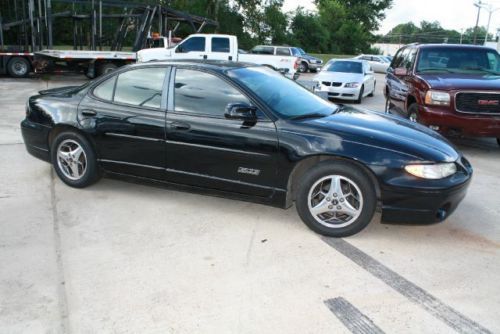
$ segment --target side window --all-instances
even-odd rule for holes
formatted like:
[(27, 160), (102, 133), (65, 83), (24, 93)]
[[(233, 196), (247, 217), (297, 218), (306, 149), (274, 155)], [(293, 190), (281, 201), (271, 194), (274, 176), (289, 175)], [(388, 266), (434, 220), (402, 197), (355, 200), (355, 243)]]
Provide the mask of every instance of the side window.
[(214, 52), (220, 52), (229, 53), (230, 51), (230, 45), (229, 38), (215, 37), (213, 39), (212, 37), (212, 42), (211, 51)]
[(256, 46), (258, 47), (254, 47), (250, 52), (250, 53), (255, 54), (262, 54), (273, 55), (274, 53), (274, 48), (272, 47), (260, 46)]
[(417, 49), (413, 48), (407, 48), (409, 49), (405, 50), (404, 57), (402, 64), (399, 66), (404, 68), (411, 69), (412, 68), (414, 64), (417, 51)]
[(394, 58), (392, 63), (391, 66), (392, 68), (396, 68), (401, 67), (405, 56), (409, 50), (406, 48), (399, 50)]
[(277, 48), (276, 51), (276, 55), (290, 56), (290, 49), (288, 48)]
[(95, 88), (94, 87), (93, 93), (95, 96), (104, 100), (112, 101), (113, 99), (113, 92), (115, 84), (116, 79), (116, 75), (106, 80)]
[(204, 52), (205, 50), (205, 41), (206, 41), (205, 37), (193, 37), (186, 40), (182, 43), (176, 48), (176, 53), (198, 52)]
[(114, 102), (123, 103), (135, 106), (142, 106), (154, 108), (160, 108), (162, 89), (166, 71), (165, 68), (152, 67), (128, 71), (118, 75), (114, 98)]
[(179, 112), (219, 117), (224, 117), (225, 109), (228, 103), (243, 103), (250, 104), (250, 101), (236, 89), (226, 82), (214, 75), (195, 70), (183, 69), (177, 69), (175, 78), (174, 101), (175, 106), (174, 111)]

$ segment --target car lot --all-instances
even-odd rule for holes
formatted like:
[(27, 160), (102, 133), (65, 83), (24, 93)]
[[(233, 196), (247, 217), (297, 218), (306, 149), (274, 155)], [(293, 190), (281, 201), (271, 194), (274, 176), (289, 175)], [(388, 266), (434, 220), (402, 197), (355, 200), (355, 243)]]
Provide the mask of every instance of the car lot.
[[(0, 120), (0, 203), (2, 232), (0, 236), (0, 328), (6, 332), (109, 332), (328, 333), (340, 333), (364, 329), (368, 332), (486, 333), (500, 331), (500, 286), (498, 282), (500, 253), (500, 200), (498, 196), (500, 151), (494, 140), (462, 139), (455, 142), (471, 161), (476, 171), (467, 196), (453, 216), (443, 223), (429, 226), (383, 225), (378, 213), (368, 228), (356, 236), (340, 240), (322, 238), (308, 230), (301, 222), (294, 209), (284, 210), (248, 203), (105, 178), (90, 188), (78, 190), (67, 187), (56, 178), (49, 165), (31, 157), (25, 151), (19, 129), (27, 96), (43, 89), (86, 82), (82, 76), (60, 76), (46, 80), (35, 78), (17, 80), (0, 78), (0, 103), (3, 107)], [(382, 75), (377, 75), (377, 94), (362, 101), (361, 107), (381, 110), (384, 105)], [(314, 75), (305, 74), (299, 79), (307, 86)]]

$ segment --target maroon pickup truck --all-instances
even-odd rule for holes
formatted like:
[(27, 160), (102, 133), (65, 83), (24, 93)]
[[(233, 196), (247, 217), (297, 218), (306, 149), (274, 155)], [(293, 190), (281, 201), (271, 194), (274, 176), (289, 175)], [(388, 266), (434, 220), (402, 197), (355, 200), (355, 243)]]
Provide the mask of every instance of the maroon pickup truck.
[(397, 113), (447, 135), (462, 135), (495, 137), (500, 146), (500, 56), (496, 50), (480, 46), (435, 44), (431, 45), (410, 44), (400, 49), (395, 56), (387, 72), (385, 92), (386, 100), (386, 112)]

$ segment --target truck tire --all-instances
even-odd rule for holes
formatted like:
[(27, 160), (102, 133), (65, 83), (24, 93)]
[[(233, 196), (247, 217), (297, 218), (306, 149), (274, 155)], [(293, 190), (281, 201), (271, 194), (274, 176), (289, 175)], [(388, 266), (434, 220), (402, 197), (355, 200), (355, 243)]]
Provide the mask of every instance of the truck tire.
[(118, 66), (112, 63), (102, 63), (97, 66), (97, 76), (100, 76), (111, 72), (115, 70)]
[(26, 59), (22, 57), (14, 57), (9, 60), (9, 61), (7, 65), (7, 71), (10, 76), (16, 78), (27, 77), (31, 70), (31, 66), (30, 62)]

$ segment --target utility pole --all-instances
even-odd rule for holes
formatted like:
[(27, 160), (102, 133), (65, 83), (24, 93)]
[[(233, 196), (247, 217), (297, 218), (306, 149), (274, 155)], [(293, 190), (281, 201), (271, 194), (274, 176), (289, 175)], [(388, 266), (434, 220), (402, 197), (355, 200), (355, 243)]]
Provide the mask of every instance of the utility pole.
[(480, 11), (482, 7), (482, 3), (481, 0), (480, 0), (476, 3), (474, 3), (474, 7), (475, 5), (478, 9), (476, 22), (474, 30), (473, 39), (473, 44), (475, 45), (477, 41), (478, 26), (479, 22), (480, 15)]
[(489, 13), (487, 26), (486, 31), (484, 44), (486, 45), (488, 38), (490, 26), (491, 19), (492, 15), (495, 11), (500, 10), (500, 7), (494, 8), (492, 8), (494, 7), (490, 4), (485, 8), (488, 12)]
[(460, 31), (460, 44), (464, 43), (463, 42), (463, 38), (464, 28), (461, 28)]

